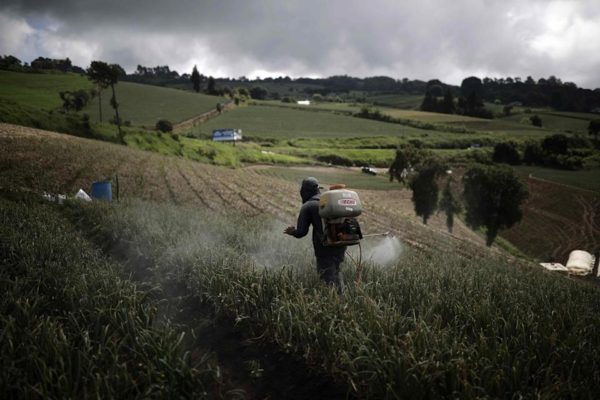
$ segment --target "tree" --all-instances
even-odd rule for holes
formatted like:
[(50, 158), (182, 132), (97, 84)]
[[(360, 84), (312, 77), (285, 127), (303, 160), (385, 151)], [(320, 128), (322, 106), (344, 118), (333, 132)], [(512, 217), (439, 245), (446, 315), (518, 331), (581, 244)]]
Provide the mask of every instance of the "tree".
[(589, 135), (592, 135), (597, 142), (598, 138), (598, 134), (600, 133), (600, 119), (594, 119), (596, 120), (591, 120), (588, 127), (588, 131)]
[(251, 98), (255, 99), (262, 100), (266, 99), (268, 93), (266, 89), (261, 86), (255, 86), (250, 89), (249, 93), (251, 97)]
[(446, 222), (449, 232), (452, 233), (454, 220), (454, 215), (460, 214), (462, 211), (462, 205), (458, 199), (454, 197), (451, 187), (453, 180), (451, 176), (447, 181), (441, 197), (440, 202), (438, 208), (446, 213)]
[(494, 152), (492, 158), (493, 161), (499, 163), (506, 163), (512, 165), (518, 165), (520, 162), (520, 156), (515, 144), (511, 142), (502, 142), (504, 143), (499, 143), (494, 146)]
[(157, 130), (164, 133), (170, 132), (173, 130), (173, 126), (171, 122), (167, 120), (163, 119), (160, 120), (156, 122), (155, 129)]
[(217, 93), (216, 87), (216, 83), (215, 79), (211, 76), (208, 78), (207, 89), (207, 93), (211, 95), (216, 95)]
[(463, 195), (466, 207), (466, 223), (474, 229), (481, 227), (486, 227), (486, 244), (490, 247), (501, 229), (510, 227), (522, 219), (521, 205), (528, 196), (527, 190), (523, 183), (519, 180), (510, 167), (488, 166), (475, 166), (468, 169), (463, 178), (464, 190)]
[(425, 95), (424, 99), (420, 107), (421, 111), (424, 111), (435, 112), (437, 108), (437, 98), (433, 96), (429, 90), (428, 90)]
[(568, 145), (569, 145), (567, 136), (560, 134), (556, 134), (549, 136), (545, 137), (542, 142), (542, 149), (547, 153), (553, 155), (566, 155), (568, 152)]
[(112, 91), (112, 96), (110, 102), (111, 105), (115, 111), (115, 119), (118, 129), (119, 140), (124, 144), (124, 135), (121, 129), (121, 121), (119, 116), (118, 107), (119, 105), (116, 98), (115, 85), (118, 82), (119, 76), (124, 75), (125, 71), (117, 64), (110, 64), (100, 61), (93, 61), (87, 70), (88, 78), (99, 86), (97, 87), (104, 88), (110, 86)]
[(450, 89), (446, 89), (444, 95), (444, 97), (441, 109), (442, 112), (448, 114), (454, 114), (456, 110), (456, 107), (454, 103), (454, 99), (452, 93)]
[(529, 118), (531, 123), (533, 126), (542, 127), (542, 120), (538, 115), (534, 115)]
[(412, 199), (417, 216), (421, 216), (424, 224), (427, 224), (428, 219), (437, 209), (439, 193), (437, 178), (443, 173), (444, 169), (438, 161), (432, 158), (428, 158), (418, 168), (418, 172), (411, 180), (409, 186), (413, 192)]
[(193, 84), (193, 88), (196, 93), (200, 92), (201, 77), (197, 69), (196, 64), (194, 67), (190, 78)]
[(90, 98), (88, 91), (82, 89), (75, 91), (63, 91), (58, 94), (63, 102), (63, 108), (67, 111), (73, 110), (76, 111), (81, 111), (87, 104)]
[(544, 160), (544, 153), (541, 146), (538, 142), (531, 142), (527, 143), (524, 151), (523, 162), (528, 165), (535, 165), (542, 164)]
[(395, 158), (389, 168), (389, 173), (390, 181), (396, 180), (403, 184), (407, 183), (408, 172), (416, 165), (421, 162), (421, 161), (425, 155), (424, 151), (411, 144), (403, 144), (397, 149)]
[(484, 88), (482, 82), (479, 78), (473, 76), (464, 79), (461, 84), (461, 95), (466, 98), (469, 98), (473, 93), (479, 98), (483, 98), (484, 92)]

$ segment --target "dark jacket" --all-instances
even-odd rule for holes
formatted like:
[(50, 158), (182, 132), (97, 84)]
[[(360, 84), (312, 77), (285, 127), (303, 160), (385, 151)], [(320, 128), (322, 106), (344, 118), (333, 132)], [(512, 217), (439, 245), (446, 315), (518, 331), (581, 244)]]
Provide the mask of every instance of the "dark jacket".
[(323, 245), (323, 226), (321, 217), (319, 215), (319, 202), (321, 194), (317, 193), (306, 200), (302, 206), (300, 211), (294, 236), (298, 239), (307, 235), (310, 225), (313, 225), (312, 236), (312, 240), (316, 258), (332, 256), (343, 257), (347, 246), (332, 247)]

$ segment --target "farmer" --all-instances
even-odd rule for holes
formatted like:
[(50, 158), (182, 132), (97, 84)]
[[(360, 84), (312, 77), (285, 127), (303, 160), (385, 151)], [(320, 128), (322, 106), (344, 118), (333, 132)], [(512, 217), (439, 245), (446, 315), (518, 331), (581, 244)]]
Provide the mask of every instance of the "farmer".
[(346, 246), (329, 247), (323, 245), (323, 226), (319, 211), (320, 190), (318, 182), (314, 177), (308, 177), (303, 180), (300, 191), (303, 204), (300, 211), (296, 227), (290, 226), (285, 229), (283, 233), (299, 238), (306, 236), (310, 225), (313, 225), (312, 236), (312, 240), (317, 263), (317, 270), (321, 279), (323, 279), (327, 284), (334, 285), (340, 295), (343, 290), (343, 279), (341, 275), (339, 266), (344, 260)]

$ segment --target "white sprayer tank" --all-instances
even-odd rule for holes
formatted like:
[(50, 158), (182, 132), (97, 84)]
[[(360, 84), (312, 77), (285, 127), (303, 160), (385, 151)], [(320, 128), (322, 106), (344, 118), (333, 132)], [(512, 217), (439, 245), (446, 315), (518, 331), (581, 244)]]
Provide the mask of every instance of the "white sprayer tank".
[(362, 212), (362, 206), (359, 198), (356, 192), (345, 189), (335, 189), (324, 192), (321, 196), (319, 206), (319, 214), (322, 218), (329, 219), (333, 219), (349, 217), (358, 217)]

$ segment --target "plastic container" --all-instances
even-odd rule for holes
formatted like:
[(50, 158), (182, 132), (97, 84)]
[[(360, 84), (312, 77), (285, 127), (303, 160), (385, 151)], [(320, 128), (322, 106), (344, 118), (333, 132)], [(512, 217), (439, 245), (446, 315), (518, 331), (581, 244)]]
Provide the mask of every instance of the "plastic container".
[(92, 183), (91, 196), (93, 199), (106, 201), (111, 202), (112, 200), (112, 186), (111, 181), (97, 181)]
[(362, 205), (357, 193), (353, 191), (345, 189), (337, 189), (333, 190), (329, 190), (321, 195), (319, 206), (319, 215), (323, 218), (328, 219), (332, 219), (348, 217), (354, 217), (359, 216), (362, 212)]

